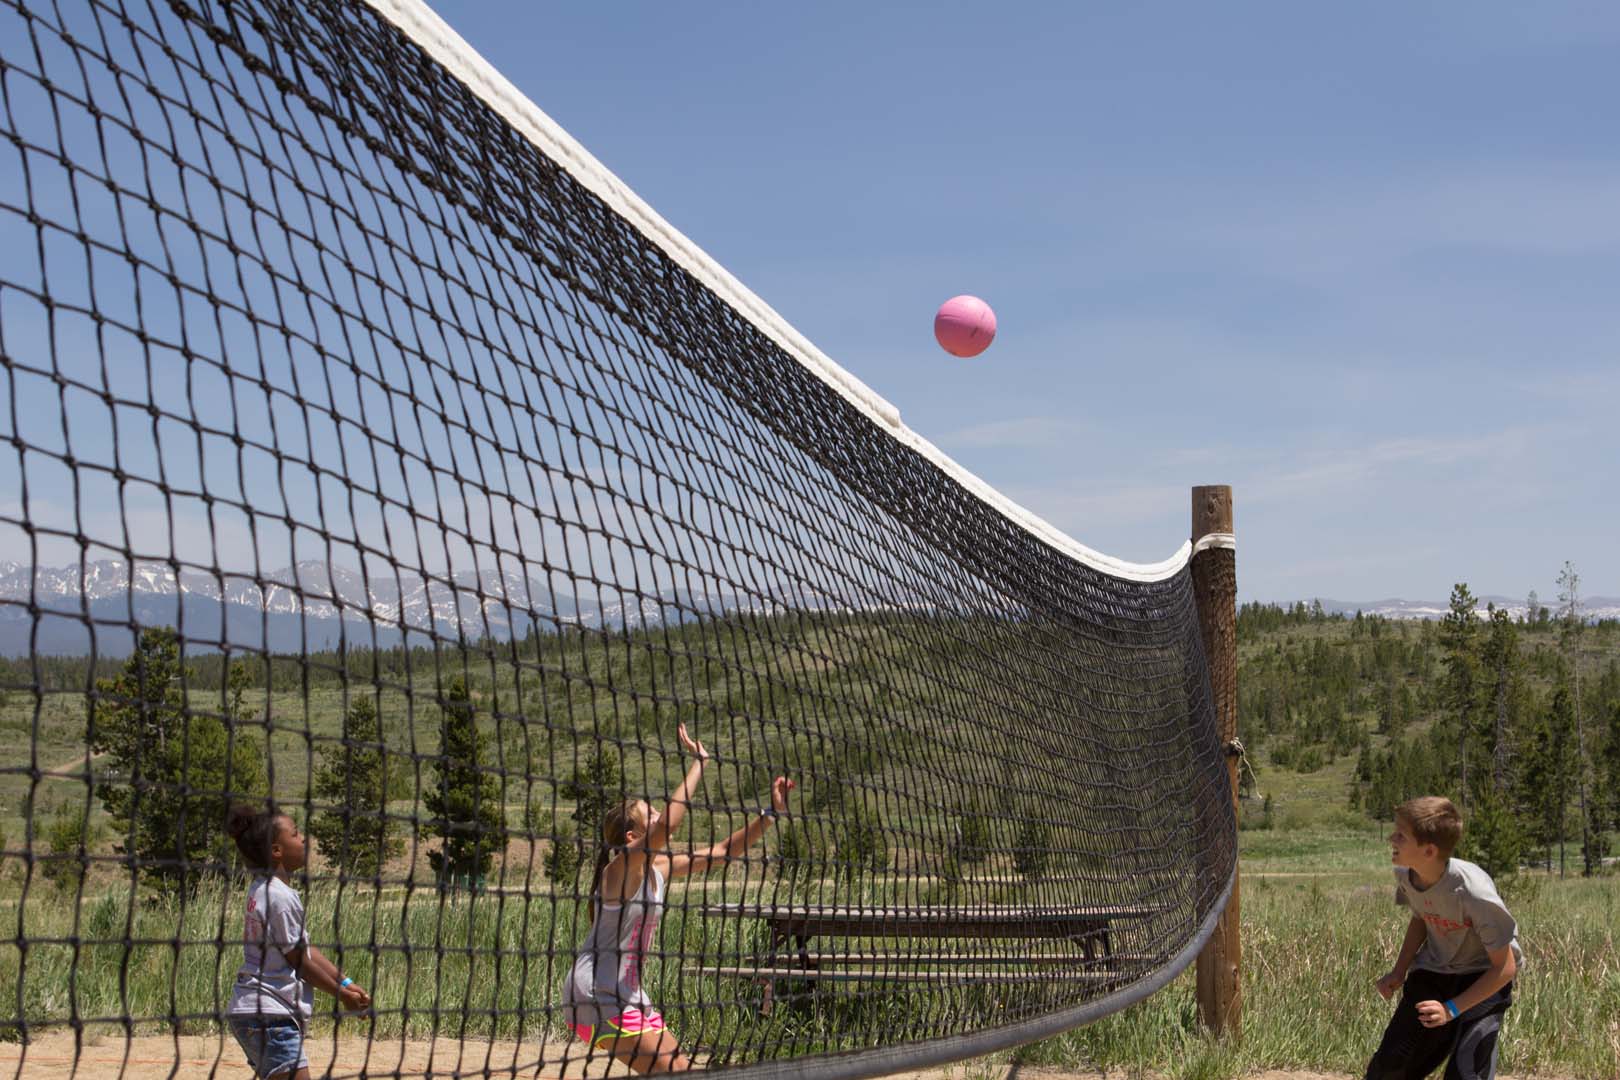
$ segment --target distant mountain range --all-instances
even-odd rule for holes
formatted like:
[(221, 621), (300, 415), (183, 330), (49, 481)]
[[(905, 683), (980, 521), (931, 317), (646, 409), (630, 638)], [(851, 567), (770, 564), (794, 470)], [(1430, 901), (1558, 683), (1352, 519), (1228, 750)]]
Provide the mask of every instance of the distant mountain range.
[[(125, 656), (134, 642), (127, 625), (184, 625), (189, 639), (286, 652), (327, 650), (345, 640), (357, 646), (397, 647), (408, 632), (504, 640), (528, 634), (531, 620), (544, 632), (565, 624), (610, 629), (684, 623), (705, 615), (778, 610), (778, 605), (735, 594), (665, 588), (648, 596), (603, 585), (594, 597), (569, 592), (520, 575), (469, 571), (439, 581), (409, 574), (364, 577), (359, 571), (316, 561), (301, 562), (266, 575), (262, 583), (241, 575), (225, 575), (224, 586), (211, 574), (187, 571), (178, 575), (165, 563), (108, 559), (84, 565), (58, 568), (36, 568), (0, 560), (0, 656), (88, 654), (91, 639), (82, 615), (87, 609), (96, 624), (97, 651), (103, 656)], [(1446, 602), (1390, 600), (1355, 602), (1321, 599), (1325, 612), (1436, 620), (1447, 612)], [(1588, 619), (1620, 619), (1620, 599), (1592, 597), (1582, 605)], [(1480, 613), (1492, 602), (1517, 618), (1525, 613), (1525, 601), (1490, 595), (1479, 599)], [(840, 605), (813, 593), (797, 604), (827, 611)], [(44, 615), (36, 624), (26, 605), (31, 594)]]
[[(613, 628), (683, 623), (711, 613), (772, 610), (773, 605), (751, 598), (667, 588), (648, 596), (603, 585), (596, 599), (550, 587), (531, 578), (491, 571), (457, 573), (445, 581), (407, 574), (364, 577), (359, 571), (315, 561), (301, 562), (266, 575), (262, 584), (242, 575), (224, 575), (224, 588), (214, 575), (186, 570), (178, 575), (165, 563), (108, 559), (80, 566), (35, 569), (15, 562), (0, 562), (0, 655), (80, 655), (90, 652), (90, 635), (83, 618), (86, 609), (95, 623), (97, 652), (110, 657), (129, 653), (134, 635), (122, 624), (183, 625), (189, 639), (285, 652), (326, 650), (345, 639), (353, 646), (397, 647), (408, 632), (468, 638), (525, 636), (534, 621), (543, 633), (564, 625)], [(26, 606), (31, 595), (43, 614), (36, 624)]]
[[(1443, 618), (1449, 612), (1449, 601), (1411, 601), (1398, 599), (1358, 602), (1339, 601), (1323, 598), (1319, 601), (1326, 613), (1352, 615), (1358, 611), (1369, 616), (1375, 615), (1396, 619), (1430, 620)], [(1582, 613), (1588, 621), (1620, 619), (1620, 598), (1592, 597), (1581, 600)], [(1516, 600), (1501, 596), (1479, 596), (1477, 600), (1477, 611), (1483, 618), (1490, 604), (1506, 610), (1513, 619), (1523, 618), (1528, 608), (1527, 597)], [(1543, 601), (1541, 605), (1556, 611), (1556, 600)]]

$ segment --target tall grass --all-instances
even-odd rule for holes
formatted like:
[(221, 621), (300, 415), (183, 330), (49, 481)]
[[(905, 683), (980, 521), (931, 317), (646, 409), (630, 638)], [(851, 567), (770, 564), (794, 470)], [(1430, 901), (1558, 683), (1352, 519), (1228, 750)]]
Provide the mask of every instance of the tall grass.
[[(1374, 991), (1373, 982), (1391, 966), (1407, 921), (1385, 884), (1344, 886), (1335, 877), (1333, 888), (1314, 881), (1245, 881), (1242, 895), (1244, 995), (1241, 1043), (1215, 1046), (1202, 1032), (1197, 1019), (1194, 981), (1190, 972), (1152, 999), (1087, 1027), (1019, 1051), (1020, 1062), (1156, 1072), (1182, 1080), (1213, 1076), (1234, 1077), (1253, 1069), (1310, 1069), (1361, 1074), (1394, 1008)], [(1560, 880), (1523, 874), (1508, 889), (1508, 902), (1518, 920), (1525, 959), (1501, 1040), (1501, 1071), (1523, 1075), (1549, 1074), (1592, 1080), (1613, 1080), (1620, 1072), (1620, 888), (1614, 878)]]

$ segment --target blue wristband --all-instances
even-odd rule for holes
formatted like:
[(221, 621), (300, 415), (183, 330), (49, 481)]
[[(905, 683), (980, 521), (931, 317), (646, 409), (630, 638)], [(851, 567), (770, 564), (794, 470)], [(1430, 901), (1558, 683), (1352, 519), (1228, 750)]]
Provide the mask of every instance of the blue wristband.
[(1455, 1019), (1459, 1016), (1459, 1012), (1453, 1001), (1448, 999), (1443, 1004), (1451, 1019)]
[(353, 984), (353, 978), (345, 977), (338, 983), (338, 988), (341, 989), (345, 988)]

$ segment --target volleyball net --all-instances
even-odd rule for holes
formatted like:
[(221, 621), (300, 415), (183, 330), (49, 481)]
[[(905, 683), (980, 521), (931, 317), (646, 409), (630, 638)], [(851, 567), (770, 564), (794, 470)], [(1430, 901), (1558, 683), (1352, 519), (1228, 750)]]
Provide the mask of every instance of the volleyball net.
[[(279, 804), (314, 842), (298, 888), (311, 942), (371, 993), (371, 1009), (348, 1015), (317, 994), (312, 1043), (455, 1047), (456, 1074), (597, 1068), (611, 1050), (576, 1038), (566, 989), (587, 943), (604, 819), (627, 801), (660, 809), (693, 768), (680, 725), (712, 756), (682, 809), (629, 976), (696, 1064), (746, 1074), (866, 1075), (967, 1056), (1064, 1030), (1141, 1000), (1190, 964), (1221, 911), (1236, 868), (1235, 825), (1190, 571), (1191, 545), (1156, 566), (1091, 553), (959, 469), (660, 218), (413, 0), (0, 1), (0, 723), (13, 750), (0, 767), (0, 1053), (58, 1046), (77, 1063), (142, 1037), (220, 1033), (240, 964), (247, 877), (223, 826), (230, 803)], [(400, 1072), (370, 1049), (349, 1071)], [(771, 804), (777, 776), (795, 782), (780, 813)]]

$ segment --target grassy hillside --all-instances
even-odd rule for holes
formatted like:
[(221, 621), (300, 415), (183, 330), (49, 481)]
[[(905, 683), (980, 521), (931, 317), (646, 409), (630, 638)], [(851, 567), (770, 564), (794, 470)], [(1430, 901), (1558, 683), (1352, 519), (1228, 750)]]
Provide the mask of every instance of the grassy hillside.
[[(1440, 623), (1316, 617), (1250, 609), (1239, 619), (1239, 725), (1252, 768), (1245, 773), (1245, 825), (1335, 823), (1345, 810), (1386, 820), (1393, 803), (1417, 794), (1447, 794), (1464, 806), (1492, 783), (1513, 798), (1531, 842), (1523, 854), (1545, 858), (1547, 842), (1580, 834), (1580, 818), (1550, 826), (1536, 819), (1548, 782), (1566, 785), (1571, 815), (1580, 794), (1573, 750), (1577, 701), (1587, 746), (1587, 792), (1599, 824), (1610, 830), (1620, 825), (1620, 674), (1620, 623), (1591, 626), (1571, 642), (1549, 624), (1510, 626), (1501, 638), (1515, 647), (1514, 661), (1494, 664), (1504, 672), (1497, 685), (1482, 626), (1470, 675), (1475, 700), (1465, 733), (1459, 726), (1454, 661)], [(1566, 745), (1561, 775), (1537, 776), (1549, 743)], [(1462, 741), (1474, 773), (1465, 792), (1458, 760)]]
[[(230, 717), (237, 736), (259, 748), (274, 796), (297, 815), (319, 810), (311, 779), (320, 767), (341, 761), (345, 710), (361, 695), (375, 702), (388, 761), (400, 779), (387, 810), (402, 819), (422, 818), (442, 740), (444, 686), (464, 680), (489, 747), (481, 766), (498, 774), (505, 821), (519, 840), (505, 851), (495, 874), (524, 879), (528, 859), (560, 836), (596, 827), (572, 818), (594, 762), (611, 761), (614, 791), (659, 798), (676, 786), (685, 767), (674, 733), (683, 722), (720, 757), (687, 821), (693, 837), (723, 835), (767, 797), (771, 776), (786, 773), (799, 781), (798, 804), (833, 830), (822, 836), (809, 823), (799, 839), (809, 855), (838, 854), (842, 824), (878, 823), (888, 835), (882, 869), (925, 879), (967, 831), (978, 848), (1010, 851), (1029, 818), (1049, 819), (1053, 801), (1072, 808), (1073, 824), (1043, 838), (1047, 876), (1114, 857), (1118, 839), (1098, 836), (1084, 821), (1129, 816), (1138, 831), (1191, 812), (1155, 794), (1153, 785), (1187, 753), (1182, 659), (1170, 644), (1138, 646), (1131, 657), (1132, 686), (1106, 683), (1044, 655), (1043, 630), (905, 615), (743, 618), (618, 635), (569, 633), (512, 644), (490, 654), (427, 651), (315, 656), (310, 663), (239, 661), (247, 688), (233, 705), (228, 665), (214, 654), (189, 659), (185, 697), (194, 711)], [(104, 854), (114, 842), (100, 800), (90, 798), (84, 759), (89, 683), (113, 673), (55, 659), (39, 673), (17, 661), (4, 676), (0, 728), (32, 752), (40, 777), (29, 766), (0, 771), (0, 830), (20, 849), (27, 829), (88, 806), (91, 834)], [(384, 882), (427, 881), (428, 837), (403, 861), (385, 868)], [(1048, 722), (1053, 707), (1091, 709), (1097, 720), (1081, 739)], [(1087, 781), (1103, 761), (1114, 771), (1115, 788)], [(1003, 869), (960, 852), (981, 878)], [(105, 780), (109, 762), (91, 762), (92, 774)]]

